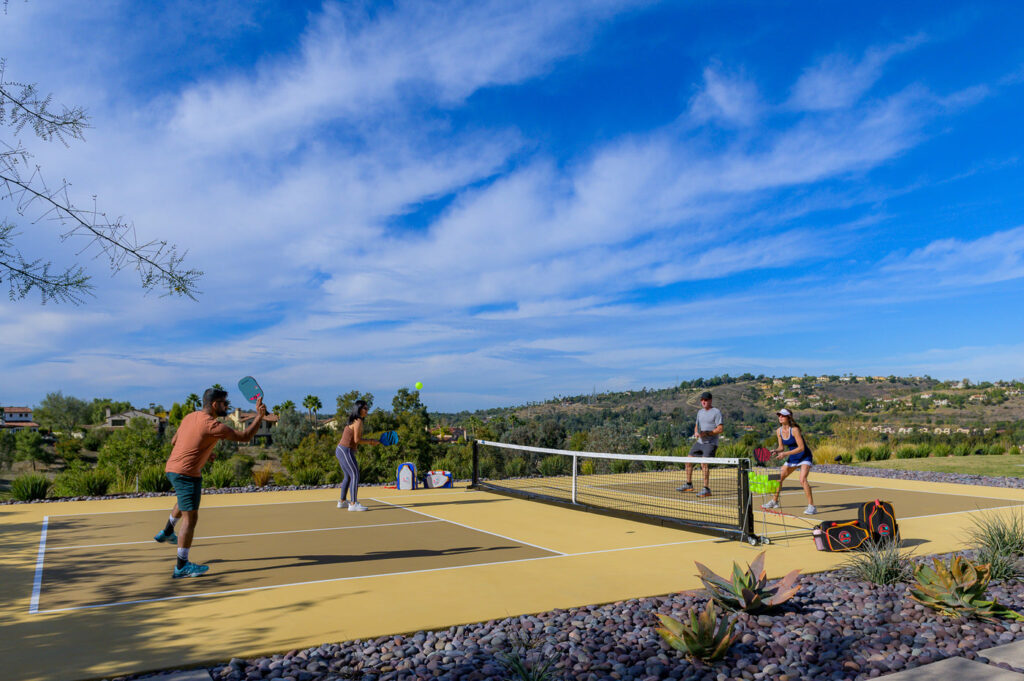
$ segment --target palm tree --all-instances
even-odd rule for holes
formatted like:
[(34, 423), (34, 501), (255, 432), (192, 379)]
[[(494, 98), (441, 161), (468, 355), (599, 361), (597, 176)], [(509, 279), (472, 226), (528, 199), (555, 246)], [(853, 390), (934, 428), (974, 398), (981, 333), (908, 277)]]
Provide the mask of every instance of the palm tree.
[(197, 394), (193, 393), (188, 395), (185, 401), (184, 405), (186, 412), (190, 413), (197, 410), (201, 405), (201, 399)]
[(303, 406), (306, 407), (310, 415), (313, 426), (316, 427), (316, 416), (319, 409), (323, 407), (321, 400), (317, 397), (313, 395), (307, 395), (303, 401)]

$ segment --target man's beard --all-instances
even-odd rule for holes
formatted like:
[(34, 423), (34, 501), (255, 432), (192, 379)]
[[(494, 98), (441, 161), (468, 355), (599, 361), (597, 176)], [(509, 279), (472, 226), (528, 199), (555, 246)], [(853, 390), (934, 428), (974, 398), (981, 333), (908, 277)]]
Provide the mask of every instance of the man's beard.
[(219, 417), (223, 417), (227, 416), (228, 412), (228, 411), (227, 407), (221, 407), (216, 409), (216, 415)]

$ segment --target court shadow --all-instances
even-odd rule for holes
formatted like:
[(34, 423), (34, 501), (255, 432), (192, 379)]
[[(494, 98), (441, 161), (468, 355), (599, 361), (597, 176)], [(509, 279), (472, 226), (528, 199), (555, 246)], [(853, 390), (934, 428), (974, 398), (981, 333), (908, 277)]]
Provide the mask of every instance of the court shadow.
[(265, 573), (272, 569), (283, 569), (295, 567), (325, 566), (389, 560), (418, 560), (438, 558), (474, 553), (522, 550), (522, 546), (510, 545), (505, 546), (479, 547), (456, 547), (440, 549), (416, 549), (385, 551), (376, 551), (355, 555), (310, 554), (282, 557), (264, 557), (233, 559), (224, 559), (214, 558), (206, 561), (209, 565), (220, 564), (227, 566), (255, 562), (265, 563), (283, 559), (293, 561), (288, 563), (276, 563), (270, 566), (235, 569), (227, 567), (226, 575), (236, 575), (251, 572)]

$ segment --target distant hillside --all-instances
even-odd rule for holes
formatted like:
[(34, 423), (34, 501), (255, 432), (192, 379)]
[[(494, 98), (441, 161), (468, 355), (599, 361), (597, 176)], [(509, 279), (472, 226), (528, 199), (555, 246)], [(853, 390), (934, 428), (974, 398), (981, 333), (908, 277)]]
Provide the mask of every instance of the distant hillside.
[[(684, 382), (675, 387), (557, 397), (545, 402), (453, 414), (435, 414), (441, 421), (474, 429), (488, 423), (491, 436), (517, 437), (521, 444), (537, 441), (536, 431), (547, 428), (549, 446), (560, 438), (567, 443), (574, 432), (590, 432), (596, 428), (613, 429), (647, 443), (647, 447), (659, 449), (680, 445), (691, 426), (703, 390), (710, 390), (725, 419), (727, 439), (768, 437), (777, 423), (775, 412), (783, 406), (789, 407), (811, 434), (828, 435), (836, 423), (857, 423), (881, 433), (916, 433), (933, 430), (980, 434), (993, 430), (1014, 431), (1024, 419), (1024, 384), (1018, 381), (993, 383), (943, 382), (927, 377), (878, 377), (832, 376), (771, 377), (746, 375), (739, 377), (723, 376)], [(642, 450), (642, 442), (628, 448)]]

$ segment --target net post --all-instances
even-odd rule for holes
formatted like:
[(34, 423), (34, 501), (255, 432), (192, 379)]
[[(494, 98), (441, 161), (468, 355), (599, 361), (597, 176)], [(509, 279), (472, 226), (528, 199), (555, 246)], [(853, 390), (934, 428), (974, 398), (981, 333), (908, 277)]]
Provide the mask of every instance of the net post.
[(479, 455), (478, 440), (474, 439), (472, 443), (472, 481), (471, 488), (477, 488), (479, 484)]
[(740, 458), (737, 470), (737, 483), (739, 494), (738, 514), (739, 513), (738, 523), (741, 534), (741, 540), (754, 536), (754, 524), (752, 502), (750, 491), (749, 482), (750, 460), (746, 458)]
[(577, 464), (578, 456), (574, 454), (572, 457), (572, 484), (571, 499), (573, 504), (577, 504), (577, 471), (578, 469)]

